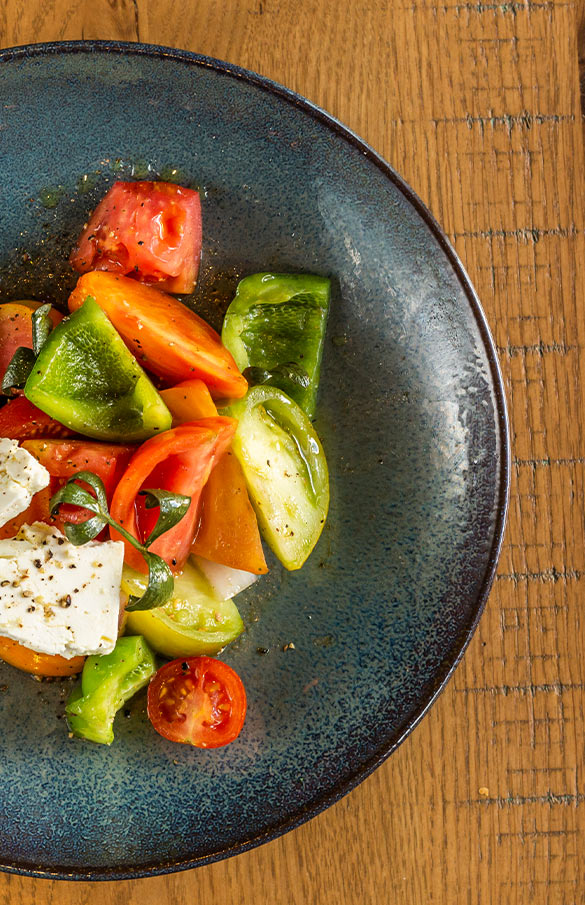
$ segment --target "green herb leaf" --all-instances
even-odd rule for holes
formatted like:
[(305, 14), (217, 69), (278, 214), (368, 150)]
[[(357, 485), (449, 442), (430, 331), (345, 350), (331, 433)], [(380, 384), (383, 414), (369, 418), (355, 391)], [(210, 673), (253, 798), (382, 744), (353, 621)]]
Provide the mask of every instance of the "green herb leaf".
[(175, 526), (188, 511), (191, 501), (189, 496), (158, 489), (145, 489), (138, 493), (146, 497), (145, 505), (147, 509), (160, 508), (159, 516), (155, 525), (145, 542), (146, 547), (150, 546), (163, 534)]
[(16, 350), (7, 368), (2, 381), (2, 392), (7, 395), (10, 395), (13, 389), (22, 389), (27, 381), (28, 377), (34, 366), (36, 359), (33, 350), (23, 347), (16, 348)]
[(79, 546), (95, 539), (103, 529), (108, 522), (103, 516), (96, 515), (81, 523), (65, 523), (64, 528), (65, 534), (69, 541), (75, 545)]
[(38, 356), (41, 350), (48, 338), (53, 328), (50, 316), (51, 304), (44, 304), (34, 311), (32, 315), (32, 335), (34, 356)]
[[(109, 521), (107, 503), (107, 498), (101, 499), (93, 495), (90, 491), (76, 483), (77, 480), (86, 480), (88, 475), (93, 479), (97, 478), (93, 473), (85, 472), (80, 472), (72, 478), (62, 487), (61, 487), (51, 499), (50, 504), (50, 509), (51, 515), (56, 515), (61, 504), (66, 504), (84, 507), (99, 516), (104, 520), (104, 524)], [(102, 484), (101, 489), (105, 495), (105, 491)]]
[(155, 554), (143, 551), (143, 555), (149, 565), (149, 575), (148, 586), (141, 598), (130, 594), (126, 608), (127, 611), (147, 610), (163, 606), (172, 596), (174, 588), (174, 579), (170, 568), (162, 558)]

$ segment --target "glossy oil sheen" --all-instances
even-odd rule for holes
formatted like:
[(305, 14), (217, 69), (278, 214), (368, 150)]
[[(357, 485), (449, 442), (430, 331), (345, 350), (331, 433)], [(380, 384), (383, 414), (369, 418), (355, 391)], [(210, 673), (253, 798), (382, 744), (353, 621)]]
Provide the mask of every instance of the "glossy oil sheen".
[(500, 543), (506, 504), (507, 444), (505, 408), (495, 355), (479, 305), (457, 259), (428, 213), (390, 168), (354, 136), (302, 99), (242, 70), (188, 54), (144, 46), (87, 43), (0, 52), (0, 292), (3, 300), (25, 296), (64, 303), (73, 281), (66, 258), (91, 209), (116, 178), (162, 174), (202, 189), (204, 234), (201, 280), (191, 304), (218, 325), (240, 277), (262, 270), (310, 272), (332, 277), (332, 300), (315, 425), (327, 452), (332, 481), (329, 521), (313, 555), (301, 572), (285, 573), (270, 556), (271, 571), (239, 598), (246, 631), (223, 655), (242, 677), (248, 693), (248, 717), (240, 739), (225, 749), (207, 752), (172, 744), (155, 734), (146, 720), (144, 696), (133, 701), (130, 716), (118, 715), (111, 749), (69, 739), (61, 715), (68, 682), (38, 683), (5, 665), (0, 668), (0, 865), (24, 873), (101, 878), (146, 875), (226, 856), (279, 834), (322, 809), (357, 783), (391, 751), (424, 713), (463, 651), (487, 595)]

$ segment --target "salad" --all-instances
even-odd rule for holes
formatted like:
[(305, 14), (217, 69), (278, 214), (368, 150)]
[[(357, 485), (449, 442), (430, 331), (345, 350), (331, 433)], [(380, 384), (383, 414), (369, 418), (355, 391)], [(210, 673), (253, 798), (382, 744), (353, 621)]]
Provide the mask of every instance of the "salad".
[(245, 724), (246, 694), (240, 677), (217, 655), (244, 631), (236, 595), (268, 571), (261, 537), (289, 571), (301, 568), (317, 543), (328, 513), (329, 488), (326, 458), (313, 425), (330, 294), (329, 280), (316, 275), (261, 273), (242, 278), (225, 316), (221, 336), (176, 295), (191, 295), (196, 286), (202, 243), (201, 203), (197, 191), (165, 182), (116, 182), (93, 212), (70, 255), (70, 265), (80, 276), (69, 298), (67, 315), (48, 303), (19, 300), (0, 303), (0, 659), (38, 677), (78, 677), (65, 705), (70, 736), (111, 745), (115, 715), (134, 694), (147, 685), (147, 712), (154, 729), (168, 739), (209, 749), (233, 742)]

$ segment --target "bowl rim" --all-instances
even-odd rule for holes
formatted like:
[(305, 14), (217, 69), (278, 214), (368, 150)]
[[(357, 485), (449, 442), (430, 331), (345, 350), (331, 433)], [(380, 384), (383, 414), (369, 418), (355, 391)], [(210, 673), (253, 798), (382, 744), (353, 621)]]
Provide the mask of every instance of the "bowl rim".
[(37, 864), (19, 861), (0, 863), (0, 871), (39, 878), (88, 881), (136, 879), (186, 870), (225, 859), (252, 849), (277, 838), (321, 813), (355, 788), (386, 760), (418, 725), (445, 687), (463, 656), (479, 622), (494, 580), (505, 531), (509, 497), (511, 458), (509, 422), (503, 380), (495, 344), (479, 298), (458, 255), (440, 225), (417, 194), (385, 159), (345, 124), (303, 96), (268, 78), (248, 69), (205, 55), (172, 47), (147, 43), (97, 39), (47, 42), (0, 48), (0, 65), (28, 58), (58, 56), (65, 54), (105, 54), (154, 57), (212, 70), (247, 83), (279, 98), (316, 120), (352, 147), (358, 150), (392, 182), (427, 225), (453, 268), (468, 301), (486, 351), (496, 406), (500, 451), (497, 473), (498, 490), (493, 538), (473, 616), (460, 632), (454, 655), (444, 661), (431, 691), (407, 723), (398, 730), (388, 735), (383, 746), (347, 779), (337, 781), (333, 787), (263, 832), (236, 844), (180, 861), (156, 861), (136, 867), (124, 864), (113, 867), (90, 867), (85, 870), (72, 870), (70, 866), (44, 868)]

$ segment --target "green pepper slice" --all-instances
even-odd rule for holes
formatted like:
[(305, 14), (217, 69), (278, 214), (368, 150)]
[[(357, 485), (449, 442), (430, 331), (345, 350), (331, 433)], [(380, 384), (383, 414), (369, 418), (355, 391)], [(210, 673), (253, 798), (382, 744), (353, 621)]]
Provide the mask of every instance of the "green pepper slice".
[(238, 285), (236, 294), (227, 311), (222, 330), (222, 340), (250, 384), (266, 384), (278, 387), (294, 400), (310, 417), (314, 416), (330, 296), (330, 280), (315, 275), (293, 274), (259, 273), (244, 278)]
[(67, 718), (71, 731), (77, 736), (99, 743), (110, 745), (114, 739), (113, 724), (116, 713), (139, 689), (146, 685), (156, 671), (155, 657), (142, 636), (126, 636), (118, 640), (113, 651), (108, 655), (88, 657), (83, 668), (80, 685), (76, 686), (69, 697), (66, 707)]
[[(187, 656), (214, 655), (242, 633), (244, 626), (236, 605), (232, 600), (220, 600), (205, 577), (193, 563), (188, 561), (181, 573), (174, 576), (174, 588), (172, 598), (162, 607), (146, 610), (128, 612), (126, 627), (128, 631), (142, 634), (155, 651), (172, 658)], [(144, 593), (148, 578), (124, 565), (121, 585), (123, 593), (138, 595)]]
[(231, 405), (230, 413), (240, 421), (231, 445), (242, 466), (250, 495), (264, 537), (284, 566), (290, 570), (299, 569), (312, 551), (323, 529), (329, 506), (329, 484), (327, 463), (320, 440), (309, 420), (300, 407), (281, 390), (268, 386), (256, 386), (241, 400)]
[(82, 306), (53, 330), (42, 348), (24, 387), (25, 396), (41, 410), (76, 432), (99, 439), (120, 442), (140, 441), (171, 427), (171, 415), (160, 395), (97, 303), (89, 296)]

